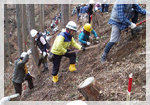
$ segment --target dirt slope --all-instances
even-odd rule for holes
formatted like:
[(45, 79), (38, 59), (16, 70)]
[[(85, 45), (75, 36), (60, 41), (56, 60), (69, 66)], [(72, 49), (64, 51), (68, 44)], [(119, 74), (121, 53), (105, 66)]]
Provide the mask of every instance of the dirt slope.
[[(59, 72), (59, 77), (58, 86), (54, 87), (51, 80), (52, 76), (51, 74), (52, 70), (52, 63), (48, 61), (49, 71), (41, 74), (42, 78), (39, 80), (34, 79), (34, 84), (38, 85), (31, 91), (27, 87), (21, 100), (44, 101), (63, 101), (80, 99), (84, 99), (82, 95), (78, 92), (77, 88), (80, 83), (87, 78), (91, 76), (95, 78), (101, 84), (100, 99), (99, 101), (126, 101), (126, 96), (128, 85), (128, 77), (130, 73), (133, 73), (133, 80), (132, 87), (131, 100), (136, 100), (145, 101), (146, 99), (146, 59), (145, 55), (146, 49), (146, 30), (144, 29), (133, 39), (131, 41), (127, 41), (130, 36), (130, 30), (127, 32), (123, 32), (121, 36), (122, 36), (120, 43), (115, 44), (109, 53), (107, 62), (103, 66), (100, 62), (100, 58), (109, 39), (111, 31), (111, 26), (107, 24), (110, 16), (112, 6), (110, 4), (109, 13), (102, 13), (98, 12), (94, 15), (98, 17), (98, 22), (93, 21), (93, 28), (101, 39), (100, 40), (100, 54), (97, 48), (85, 51), (78, 54), (78, 61), (76, 64), (76, 68), (80, 71), (77, 73), (72, 73), (68, 72), (69, 62), (68, 58), (63, 58), (61, 64)], [(13, 66), (9, 64), (9, 67), (4, 71), (5, 79), (5, 96), (15, 93), (12, 83), (11, 78), (12, 78)], [(45, 19), (49, 29), (50, 23), (50, 19), (58, 12), (56, 5), (52, 6), (48, 4), (45, 8), (46, 15)], [(30, 60), (27, 65), (32, 75), (35, 76), (36, 71)], [(17, 46), (17, 39), (16, 28), (15, 28), (13, 37), (11, 37), (11, 41), (15, 42), (14, 46)], [(18, 53), (17, 51), (12, 54), (13, 61), (18, 58)], [(138, 22), (142, 21), (147, 18), (140, 14)], [(77, 22), (77, 18), (76, 14), (70, 18), (76, 22)], [(58, 33), (58, 31), (50, 41), (51, 45), (55, 37)], [(79, 31), (84, 24), (80, 24), (78, 21)], [(51, 10), (55, 12), (49, 14), (47, 13)], [(27, 83), (28, 82), (23, 82), (23, 88)], [(37, 7), (36, 12), (38, 16), (38, 9)], [(37, 22), (35, 27), (39, 27)], [(75, 36), (76, 41), (78, 41), (77, 36)], [(74, 4), (70, 7), (73, 8)], [(142, 5), (145, 9), (145, 5)], [(11, 25), (13, 26), (13, 22)], [(54, 7), (54, 9), (51, 8)]]

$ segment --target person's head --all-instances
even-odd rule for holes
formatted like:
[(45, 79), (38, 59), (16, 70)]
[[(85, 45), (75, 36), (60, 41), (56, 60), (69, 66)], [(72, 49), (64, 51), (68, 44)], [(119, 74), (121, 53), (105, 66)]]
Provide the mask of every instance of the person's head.
[(27, 52), (22, 52), (20, 56), (20, 59), (23, 60), (23, 59), (27, 54)]
[(83, 28), (83, 32), (88, 35), (89, 35), (92, 30), (92, 28), (91, 24), (87, 23), (86, 23)]
[(69, 35), (73, 35), (77, 30), (77, 24), (73, 21), (69, 21), (66, 26), (66, 30), (71, 34)]
[(34, 29), (33, 28), (30, 32), (31, 36), (35, 38), (37, 38), (37, 35), (38, 31)]

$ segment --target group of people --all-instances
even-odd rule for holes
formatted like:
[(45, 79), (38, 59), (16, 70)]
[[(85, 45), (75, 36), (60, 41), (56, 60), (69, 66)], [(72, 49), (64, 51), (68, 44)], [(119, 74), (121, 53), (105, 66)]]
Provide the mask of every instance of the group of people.
[[(52, 80), (55, 85), (58, 81), (58, 74), (61, 60), (63, 56), (68, 57), (69, 59), (69, 65), (70, 63), (69, 70), (71, 72), (76, 72), (77, 70), (75, 66), (76, 60), (76, 53), (70, 53), (71, 50), (68, 48), (71, 46), (75, 47), (77, 49), (85, 51), (86, 47), (90, 46), (90, 44), (89, 37), (91, 33), (93, 33), (96, 39), (99, 40), (99, 38), (97, 34), (92, 27), (90, 23), (91, 22), (87, 23), (83, 26), (83, 32), (82, 30), (78, 37), (81, 44), (79, 44), (75, 41), (74, 36), (76, 34), (77, 28), (77, 24), (73, 21), (69, 21), (66, 25), (66, 29), (59, 33), (55, 39), (52, 47), (50, 51), (48, 52), (47, 53), (47, 49), (49, 49), (47, 42), (48, 43), (41, 33), (34, 29), (33, 28), (30, 32), (31, 36), (36, 39), (37, 43), (37, 47), (38, 46), (40, 50), (41, 56), (43, 56), (45, 60), (43, 61), (44, 69), (43, 71), (48, 71), (47, 58), (48, 55), (53, 55), (50, 57), (54, 59), (52, 59), (53, 64), (52, 73)], [(115, 3), (113, 7), (109, 22), (108, 23), (112, 25), (112, 28), (110, 40), (107, 44), (101, 57), (101, 63), (105, 63), (108, 53), (114, 44), (121, 39), (121, 31), (129, 27), (134, 30), (136, 26), (136, 24), (132, 22), (130, 22), (130, 15), (133, 9), (137, 12), (143, 14), (147, 15), (146, 14), (146, 10), (141, 8), (137, 3), (133, 4), (119, 4)], [(16, 60), (15, 65), (13, 79), (13, 83), (17, 94), (18, 93), (21, 95), (22, 84), (24, 80), (27, 80), (29, 85), (28, 85), (31, 90), (34, 86), (33, 87), (32, 77), (28, 71), (26, 65), (27, 62), (29, 58), (29, 54), (33, 51), (29, 50), (27, 52), (23, 52), (18, 60)], [(147, 12), (148, 15), (150, 13), (148, 12)], [(120, 1), (124, 1), (126, 0), (122, 0)]]
[(78, 16), (77, 20), (78, 22), (80, 18), (80, 22), (84, 22), (82, 21), (87, 22), (87, 17), (88, 19), (88, 23), (92, 22), (91, 21), (91, 16), (93, 13), (93, 8), (95, 13), (98, 9), (100, 12), (104, 12), (108, 13), (109, 3), (108, 5), (107, 0), (103, 0), (103, 4), (102, 4), (98, 2), (94, 5), (95, 2), (92, 0), (90, 0), (89, 4), (80, 3), (82, 4), (80, 5), (81, 4), (77, 5), (77, 7), (73, 9), (72, 13), (72, 17), (74, 13), (75, 14), (77, 10), (77, 18)]
[(57, 17), (57, 13), (52, 20), (51, 27), (51, 31), (52, 29), (53, 35), (57, 30), (58, 32), (58, 28), (57, 24), (60, 23), (61, 19), (61, 11)]

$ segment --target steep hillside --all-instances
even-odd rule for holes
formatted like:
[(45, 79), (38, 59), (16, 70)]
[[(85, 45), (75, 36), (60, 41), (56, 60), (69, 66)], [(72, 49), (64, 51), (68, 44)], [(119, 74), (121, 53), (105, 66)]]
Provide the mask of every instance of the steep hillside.
[[(129, 41), (128, 39), (131, 35), (130, 29), (128, 32), (122, 32), (121, 37), (122, 37), (120, 42), (114, 45), (109, 54), (107, 62), (103, 66), (100, 61), (100, 57), (104, 50), (105, 46), (109, 40), (110, 35), (111, 31), (111, 25), (107, 24), (110, 16), (111, 10), (113, 5), (110, 5), (109, 9), (109, 13), (102, 13), (98, 12), (94, 13), (93, 19), (93, 28), (97, 33), (100, 38), (100, 53), (98, 52), (98, 48), (91, 49), (84, 52), (77, 53), (78, 58), (78, 62), (76, 64), (76, 68), (80, 71), (77, 73), (70, 73), (68, 69), (69, 65), (69, 60), (63, 57), (60, 68), (59, 73), (59, 77), (58, 86), (54, 87), (51, 80), (52, 76), (51, 73), (53, 64), (48, 61), (49, 71), (42, 73), (41, 71), (41, 79), (39, 80), (34, 79), (35, 88), (31, 92), (27, 87), (23, 93), (22, 100), (43, 101), (60, 101), (75, 100), (80, 99), (84, 100), (83, 96), (79, 92), (77, 89), (78, 85), (87, 78), (93, 76), (100, 84), (101, 89), (100, 94), (100, 101), (125, 101), (127, 92), (128, 84), (128, 77), (130, 73), (133, 73), (133, 80), (132, 87), (131, 100), (135, 100), (146, 101), (146, 59), (145, 55), (146, 49), (146, 28), (141, 31), (136, 37)], [(4, 71), (5, 79), (5, 96), (16, 93), (12, 84), (11, 77), (12, 79), (13, 65), (9, 64), (8, 68)], [(50, 29), (50, 21), (55, 15), (58, 11), (57, 9), (57, 5), (51, 6), (53, 5), (45, 5), (45, 11), (46, 15), (44, 19), (49, 31)], [(16, 27), (15, 22), (11, 24), (13, 31), (13, 35), (10, 39), (13, 45), (15, 50), (12, 55), (13, 61), (18, 58), (17, 45), (17, 38)], [(75, 39), (78, 43), (78, 39), (77, 37), (80, 31), (84, 24), (80, 24), (77, 20), (76, 14), (70, 18), (78, 23), (78, 32), (76, 36), (75, 35)], [(31, 60), (26, 64), (34, 78), (35, 76), (36, 70), (35, 70)], [(138, 23), (143, 20), (147, 18), (142, 15), (139, 15)], [(49, 43), (53, 43), (55, 36), (60, 32), (56, 32), (58, 33), (54, 34)], [(39, 13), (36, 4), (36, 14), (38, 18)], [(27, 83), (28, 82), (23, 82), (23, 88)], [(37, 20), (36, 26), (37, 28), (39, 24)], [(145, 5), (142, 5), (143, 8), (146, 8)], [(72, 8), (76, 5), (72, 5), (71, 8)], [(10, 14), (13, 10), (10, 10)], [(54, 11), (51, 13), (50, 11)], [(141, 25), (145, 25), (145, 23)], [(58, 26), (60, 27), (60, 23)]]

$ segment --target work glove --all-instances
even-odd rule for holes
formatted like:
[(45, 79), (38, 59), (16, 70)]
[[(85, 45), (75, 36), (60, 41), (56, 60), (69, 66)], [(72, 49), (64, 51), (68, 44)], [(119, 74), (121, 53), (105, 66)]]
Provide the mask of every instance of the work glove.
[(45, 57), (46, 56), (46, 52), (43, 52), (43, 57)]
[(28, 55), (32, 53), (31, 49), (30, 48), (27, 52)]
[(88, 46), (89, 44), (90, 46), (90, 42), (86, 42)]
[(131, 22), (131, 26), (130, 24), (131, 29), (134, 29), (136, 26), (136, 24)]
[(96, 36), (96, 40), (99, 40), (101, 38), (97, 37)]
[(85, 47), (81, 47), (82, 50), (85, 51)]

